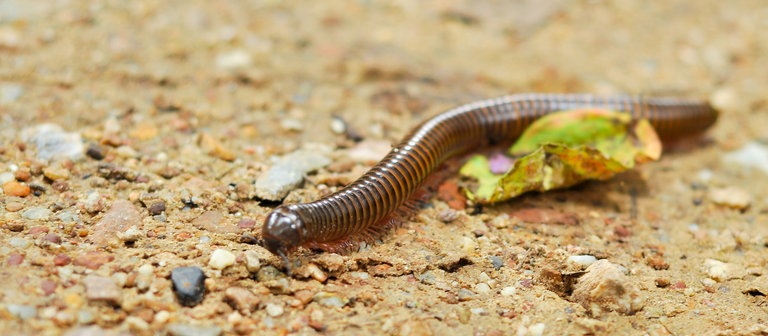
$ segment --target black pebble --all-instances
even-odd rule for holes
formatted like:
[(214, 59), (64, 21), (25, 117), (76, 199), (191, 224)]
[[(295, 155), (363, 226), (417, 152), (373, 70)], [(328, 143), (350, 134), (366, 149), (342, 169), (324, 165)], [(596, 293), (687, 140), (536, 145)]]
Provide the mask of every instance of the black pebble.
[(205, 288), (204, 284), (205, 276), (201, 269), (193, 266), (194, 267), (179, 267), (172, 270), (171, 277), (174, 291), (178, 299), (180, 304), (190, 307), (197, 305), (203, 300), (205, 292)]
[(98, 160), (102, 160), (104, 157), (104, 152), (103, 148), (95, 144), (89, 144), (85, 154), (92, 158)]

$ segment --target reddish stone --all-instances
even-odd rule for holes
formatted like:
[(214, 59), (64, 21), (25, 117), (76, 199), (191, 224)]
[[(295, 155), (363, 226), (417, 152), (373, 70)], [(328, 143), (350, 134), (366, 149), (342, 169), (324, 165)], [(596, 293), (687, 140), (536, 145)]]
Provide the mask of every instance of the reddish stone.
[(96, 251), (92, 251), (75, 257), (73, 264), (77, 266), (82, 266), (91, 269), (96, 270), (104, 264), (112, 261), (115, 259), (114, 255), (103, 252)]
[(67, 255), (62, 253), (58, 254), (54, 257), (54, 265), (58, 266), (62, 266), (67, 265), (71, 262), (71, 258)]
[(255, 227), (256, 221), (252, 219), (244, 218), (245, 219), (241, 219), (237, 224), (237, 226), (241, 229), (245, 230), (248, 229), (253, 229), (251, 228)]
[(55, 244), (61, 244), (62, 240), (60, 236), (54, 233), (48, 233), (42, 238), (46, 241), (48, 241)]
[(683, 290), (687, 288), (687, 286), (684, 281), (679, 281), (675, 283), (674, 283), (671, 288), (674, 289), (679, 290)]
[(15, 266), (19, 265), (23, 262), (24, 258), (25, 257), (21, 254), (15, 253), (8, 255), (7, 265), (10, 266)]
[(54, 293), (58, 285), (56, 282), (49, 280), (43, 280), (41, 283), (40, 287), (46, 296), (50, 295)]
[(40, 233), (47, 233), (49, 232), (49, 228), (44, 226), (36, 226), (29, 229), (28, 234), (32, 235), (36, 235)]
[(462, 210), (466, 208), (466, 197), (459, 191), (459, 187), (455, 182), (451, 181), (447, 181), (438, 186), (438, 198), (443, 201), (447, 203), (450, 208), (457, 210)]

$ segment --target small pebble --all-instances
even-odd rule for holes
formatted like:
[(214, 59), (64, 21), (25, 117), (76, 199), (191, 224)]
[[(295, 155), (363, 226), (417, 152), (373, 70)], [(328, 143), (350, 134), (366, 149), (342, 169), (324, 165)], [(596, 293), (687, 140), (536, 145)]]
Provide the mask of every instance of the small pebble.
[(205, 285), (204, 287), (205, 276), (202, 269), (193, 266), (191, 267), (179, 267), (172, 270), (171, 275), (171, 279), (174, 292), (179, 301), (180, 304), (191, 307), (196, 305), (203, 301), (205, 290)]
[(277, 317), (283, 314), (284, 310), (284, 309), (281, 305), (273, 303), (268, 303), (265, 308), (268, 315), (273, 317)]
[(251, 65), (252, 61), (251, 54), (247, 50), (243, 49), (238, 49), (222, 53), (221, 53), (216, 56), (215, 63), (217, 67), (226, 70), (231, 70), (241, 68), (245, 68)]
[(460, 301), (468, 301), (473, 299), (477, 296), (476, 295), (475, 293), (467, 289), (461, 288), (463, 289), (459, 289), (458, 293), (458, 297)]
[(13, 253), (8, 256), (7, 265), (10, 266), (16, 266), (20, 265), (23, 261), (24, 259), (24, 255), (17, 253)]
[(487, 315), (487, 312), (482, 308), (471, 308), (470, 311), (472, 314), (477, 315)]
[(261, 267), (261, 262), (258, 253), (252, 250), (249, 250), (245, 252), (246, 263), (246, 267), (249, 272), (254, 273), (258, 272)]
[(8, 240), (9, 245), (16, 248), (21, 249), (23, 249), (29, 246), (29, 241), (25, 239), (16, 237), (13, 237)]
[(9, 182), (14, 181), (18, 178), (15, 177), (15, 174), (11, 172), (3, 172), (5, 173), (0, 173), (0, 184), (4, 185), (5, 184)]
[(60, 245), (62, 242), (62, 240), (60, 236), (54, 233), (47, 233), (43, 238), (44, 241), (47, 241), (54, 244)]
[(323, 151), (298, 150), (282, 157), (268, 170), (259, 176), (255, 185), (255, 190), (256, 196), (262, 199), (274, 201), (282, 200), (289, 192), (297, 187), (304, 180), (304, 176), (309, 172), (328, 165), (331, 161)]
[(160, 200), (151, 203), (147, 208), (150, 214), (150, 215), (154, 216), (161, 215), (166, 209), (166, 205), (164, 201)]
[(53, 124), (42, 124), (22, 130), (22, 137), (24, 141), (33, 143), (37, 149), (37, 158), (44, 161), (56, 158), (60, 158), (74, 160), (78, 160), (83, 157), (84, 149), (82, 138), (79, 133), (75, 133), (65, 132), (59, 125)]
[(322, 306), (329, 307), (334, 307), (341, 308), (345, 306), (347, 300), (345, 300), (333, 293), (323, 292), (319, 292), (313, 296), (313, 301), (316, 302)]
[(141, 238), (142, 234), (142, 233), (136, 226), (132, 226), (125, 231), (125, 232), (118, 234), (119, 238), (120, 238), (126, 243), (133, 243), (137, 241)]
[(43, 173), (45, 177), (49, 179), (54, 181), (67, 179), (71, 176), (68, 170), (60, 166), (50, 166), (43, 169)]
[(63, 266), (68, 265), (72, 261), (70, 257), (66, 254), (60, 253), (55, 256), (53, 261), (55, 266)]
[(708, 197), (716, 204), (734, 208), (739, 210), (743, 210), (749, 207), (752, 200), (751, 196), (747, 192), (742, 189), (734, 187), (728, 187), (724, 188), (719, 188), (710, 190)]
[[(19, 84), (13, 83), (7, 83), (0, 85), (0, 103), (6, 104), (11, 103), (17, 101), (19, 97), (23, 94), (24, 90), (23, 86)], [(1, 47), (4, 43), (0, 43)]]
[(28, 196), (31, 192), (31, 188), (26, 184), (15, 181), (10, 181), (3, 184), (3, 191), (6, 196), (24, 197)]
[(215, 249), (211, 255), (208, 265), (215, 269), (219, 269), (220, 270), (235, 264), (236, 256), (230, 252), (226, 250), (222, 249)]
[(312, 278), (322, 283), (326, 281), (328, 277), (326, 273), (315, 264), (314, 263), (310, 263), (306, 266), (309, 274)]
[(736, 163), (743, 166), (759, 169), (768, 175), (768, 145), (764, 145), (758, 142), (750, 142), (741, 148), (725, 155), (722, 160), (727, 163)]
[(105, 156), (103, 147), (100, 146), (92, 143), (93, 144), (89, 144), (86, 151), (86, 155), (96, 160), (102, 160)]
[(144, 264), (137, 269), (137, 275), (135, 281), (136, 288), (140, 291), (144, 291), (148, 290), (154, 279), (154, 267), (150, 264)]
[(346, 122), (341, 118), (337, 116), (334, 116), (331, 121), (330, 126), (331, 130), (336, 134), (340, 135), (345, 133), (347, 128)]
[(504, 263), (501, 257), (495, 256), (491, 256), (490, 258), (492, 266), (497, 270), (499, 270), (504, 264)]
[(26, 219), (33, 220), (43, 220), (47, 219), (52, 215), (52, 211), (45, 207), (41, 206), (34, 206), (36, 207), (31, 207), (22, 212), (22, 217)]
[(36, 307), (32, 306), (25, 305), (11, 304), (6, 304), (5, 307), (9, 313), (18, 318), (22, 320), (25, 320), (33, 318), (37, 316), (37, 311)]
[(585, 268), (597, 261), (597, 258), (593, 256), (589, 255), (572, 255), (567, 258), (567, 263), (570, 264), (576, 265), (582, 268)]
[(109, 277), (104, 277), (93, 275), (88, 275), (83, 279), (83, 283), (86, 289), (86, 296), (89, 301), (99, 301), (106, 302), (112, 305), (119, 305), (121, 298), (121, 291), (113, 279)]
[(486, 295), (490, 293), (491, 291), (491, 289), (489, 285), (485, 283), (479, 283), (474, 286), (474, 291), (479, 294), (484, 295)]
[(49, 280), (43, 280), (40, 285), (41, 290), (42, 290), (44, 295), (48, 296), (54, 293), (58, 285), (55, 281)]
[(517, 290), (516, 287), (512, 286), (507, 286), (502, 289), (500, 293), (503, 296), (510, 296), (515, 295)]

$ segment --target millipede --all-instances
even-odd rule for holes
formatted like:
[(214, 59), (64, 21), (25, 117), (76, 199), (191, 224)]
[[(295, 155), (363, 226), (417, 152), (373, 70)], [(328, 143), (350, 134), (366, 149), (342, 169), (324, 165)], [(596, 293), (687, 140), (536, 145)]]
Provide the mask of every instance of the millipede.
[(450, 157), (484, 146), (512, 142), (536, 119), (553, 112), (584, 108), (600, 108), (628, 113), (635, 119), (648, 119), (664, 142), (701, 133), (717, 121), (718, 111), (705, 101), (679, 98), (653, 98), (622, 96), (596, 96), (585, 94), (533, 94), (512, 95), (469, 103), (437, 115), (418, 125), (378, 163), (359, 178), (342, 189), (316, 201), (300, 204), (285, 204), (274, 209), (266, 218), (262, 228), (262, 242), (269, 251), (287, 261), (289, 254), (301, 247), (331, 251), (348, 250), (362, 242), (371, 242), (397, 223), (403, 209), (409, 207), (409, 200), (435, 170)]

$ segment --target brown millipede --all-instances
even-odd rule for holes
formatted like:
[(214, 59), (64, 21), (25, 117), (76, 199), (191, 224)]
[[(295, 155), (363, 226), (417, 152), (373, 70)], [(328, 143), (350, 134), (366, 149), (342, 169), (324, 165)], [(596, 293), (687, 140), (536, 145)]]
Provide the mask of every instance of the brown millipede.
[(512, 142), (536, 119), (551, 112), (581, 108), (600, 108), (626, 112), (636, 119), (644, 118), (649, 120), (663, 140), (685, 137), (704, 131), (717, 120), (718, 112), (704, 101), (670, 98), (636, 98), (624, 96), (600, 97), (582, 94), (520, 94), (475, 102), (460, 106), (431, 118), (416, 127), (377, 164), (358, 179), (339, 191), (311, 203), (282, 205), (268, 215), (262, 228), (262, 236), (265, 247), (273, 253), (287, 259), (287, 255), (299, 247), (317, 248), (328, 251), (348, 249), (361, 241), (371, 241), (392, 224), (392, 216), (409, 198), (432, 172), (449, 157), (483, 145)]

